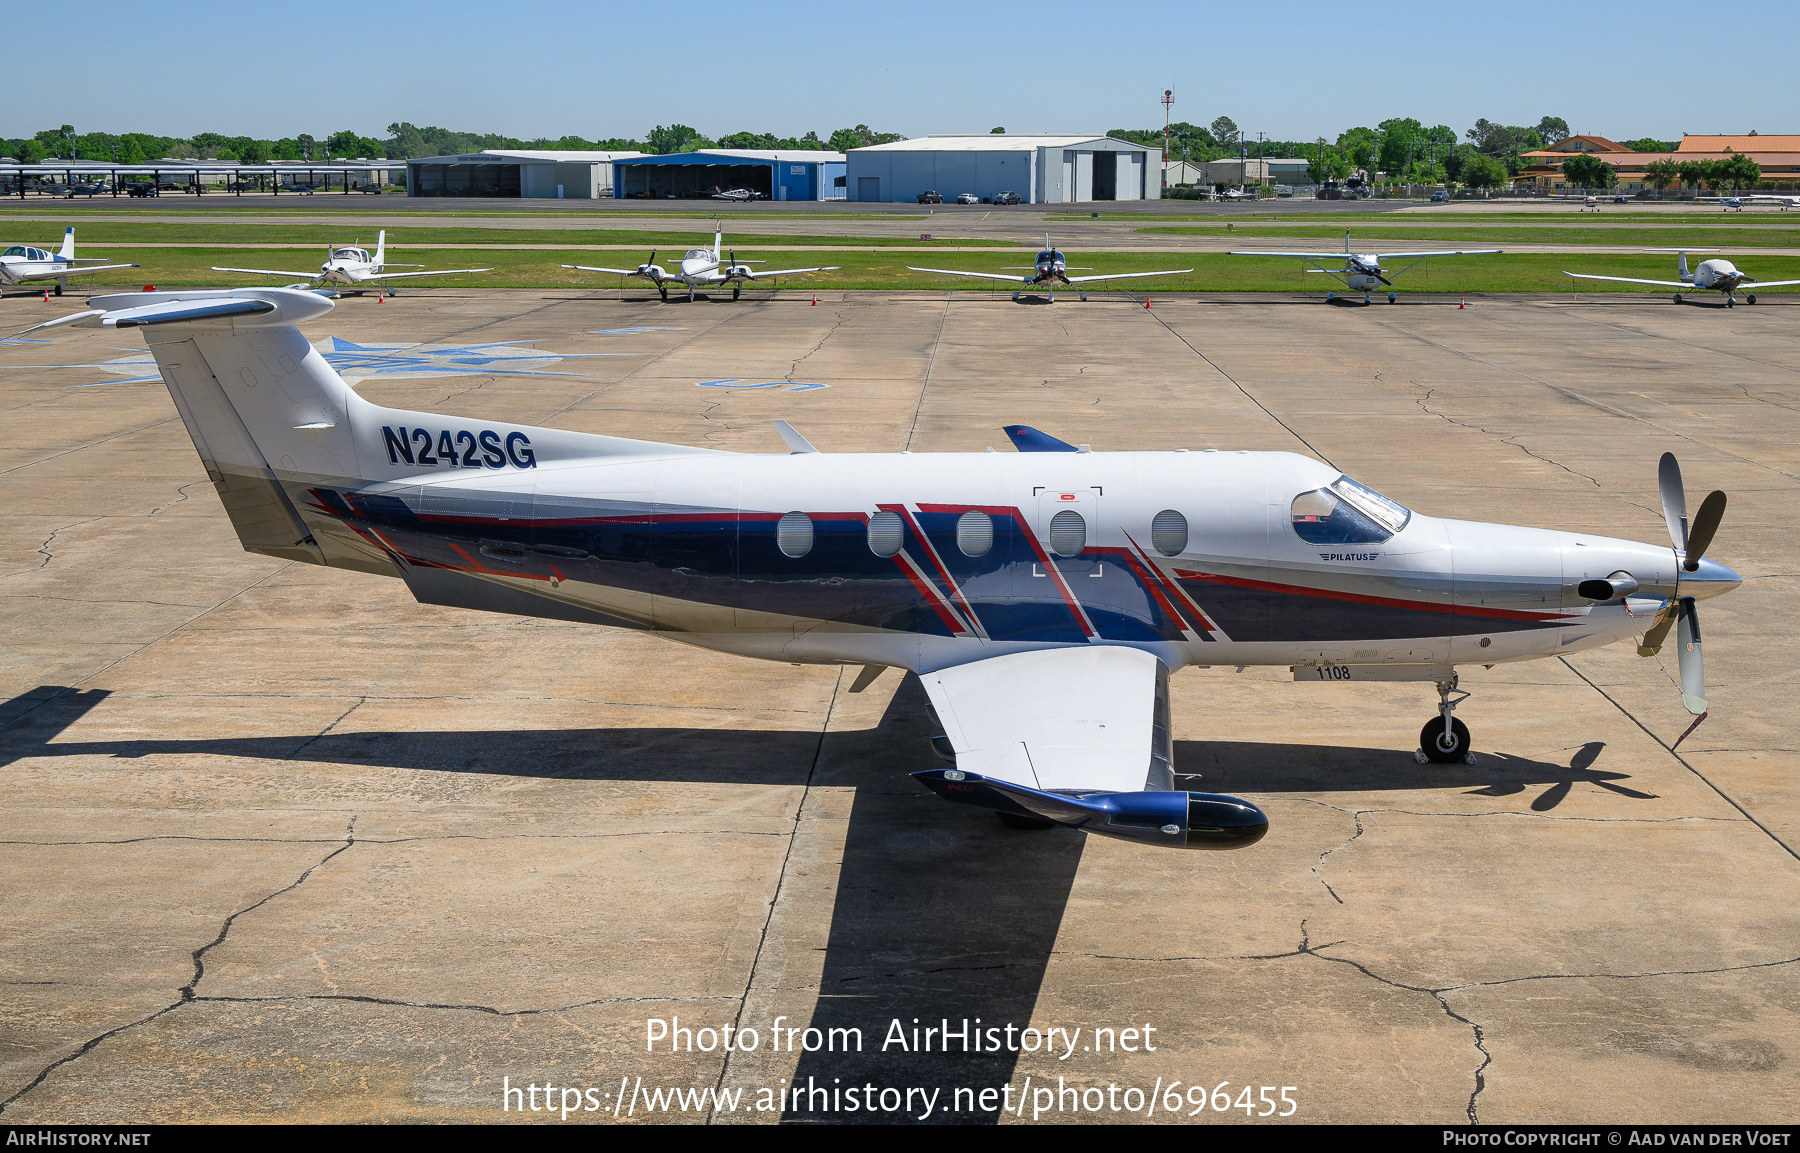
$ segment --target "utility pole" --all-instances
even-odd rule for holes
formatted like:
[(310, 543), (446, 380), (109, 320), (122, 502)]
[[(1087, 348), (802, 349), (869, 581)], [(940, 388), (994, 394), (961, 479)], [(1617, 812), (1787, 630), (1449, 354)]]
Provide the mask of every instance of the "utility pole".
[(1166, 167), (1169, 155), (1170, 129), (1170, 116), (1173, 98), (1171, 89), (1165, 89), (1161, 101), (1165, 109), (1165, 146), (1163, 152), (1164, 177), (1162, 186), (1166, 189), (1168, 184)]

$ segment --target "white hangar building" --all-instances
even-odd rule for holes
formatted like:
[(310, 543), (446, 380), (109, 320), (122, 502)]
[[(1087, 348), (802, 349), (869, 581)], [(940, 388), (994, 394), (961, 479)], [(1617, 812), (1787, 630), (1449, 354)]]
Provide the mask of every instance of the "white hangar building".
[(414, 197), (468, 197), (596, 199), (613, 197), (614, 165), (646, 155), (640, 152), (509, 150), (488, 150), (478, 153), (415, 158), (407, 161), (407, 195)]
[(1073, 203), (1161, 198), (1162, 150), (1104, 136), (1037, 134), (936, 135), (847, 151), (846, 190), (849, 201), (909, 202), (925, 191), (937, 191), (947, 201), (966, 191), (984, 199), (1011, 190), (1027, 203)]

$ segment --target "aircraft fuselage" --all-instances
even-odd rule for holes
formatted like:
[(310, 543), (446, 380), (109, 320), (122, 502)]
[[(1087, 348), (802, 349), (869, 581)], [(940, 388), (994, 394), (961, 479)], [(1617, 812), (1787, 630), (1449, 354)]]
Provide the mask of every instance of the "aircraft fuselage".
[[(358, 427), (356, 454), (366, 469), (395, 473), (393, 481), (351, 485), (281, 478), (330, 563), (403, 576), (418, 589), (453, 573), (617, 623), (719, 651), (798, 662), (881, 664), (923, 671), (1044, 645), (1120, 644), (1150, 650), (1172, 669), (1192, 664), (1404, 666), (1426, 680), (1458, 663), (1517, 661), (1581, 651), (1643, 632), (1677, 586), (1672, 549), (1592, 535), (1410, 515), (1397, 533), (1300, 516), (1298, 500), (1338, 482), (1339, 472), (1312, 459), (1283, 453), (807, 454), (774, 457), (699, 453), (607, 464), (560, 463), (545, 431), (503, 435), (443, 418), (444, 428)], [(1680, 581), (1680, 596), (1704, 597), (1735, 587), (1736, 575), (1710, 561)], [(1598, 604), (1577, 594), (1579, 582), (1623, 572), (1639, 583), (1631, 597)]]

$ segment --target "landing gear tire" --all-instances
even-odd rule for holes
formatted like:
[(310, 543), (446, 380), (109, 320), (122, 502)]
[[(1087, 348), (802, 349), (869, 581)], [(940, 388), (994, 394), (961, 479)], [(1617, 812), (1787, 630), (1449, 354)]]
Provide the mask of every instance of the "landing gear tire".
[(688, 302), (692, 304), (695, 300), (695, 290), (691, 285), (688, 290)]
[(1372, 303), (1372, 298), (1371, 294), (1365, 293), (1364, 303), (1368, 304)]
[(1388, 301), (1391, 305), (1397, 302), (1397, 293), (1391, 291), (1387, 295)]
[(668, 295), (666, 287), (660, 286), (659, 284), (658, 289), (661, 300), (665, 303), (668, 299)]
[(64, 294), (64, 286), (59, 282), (54, 288), (53, 293), (56, 296), (60, 296)]
[(1460, 720), (1452, 719), (1450, 734), (1446, 735), (1442, 717), (1434, 717), (1423, 726), (1420, 735), (1420, 753), (1426, 761), (1439, 764), (1448, 764), (1464, 761), (1469, 757), (1471, 740), (1469, 730)]
[(1018, 291), (1013, 292), (1011, 297), (1013, 302), (1019, 302), (1021, 298), (1021, 294)]
[(1045, 819), (1001, 811), (995, 811), (995, 815), (999, 818), (1000, 822), (1008, 828), (1022, 830), (1042, 830), (1054, 827), (1055, 822)]
[(1079, 293), (1079, 299), (1081, 302), (1085, 302), (1088, 300), (1088, 296), (1085, 291)]
[(1335, 292), (1328, 292), (1326, 298), (1327, 303), (1335, 300), (1336, 296)]
[(1746, 298), (1746, 302), (1752, 305), (1756, 303), (1756, 294), (1747, 294)]
[(733, 301), (738, 301), (741, 293), (741, 286), (734, 286), (732, 292), (732, 297)]
[(1673, 296), (1673, 302), (1677, 304), (1681, 304), (1683, 300), (1682, 295), (1678, 294)]

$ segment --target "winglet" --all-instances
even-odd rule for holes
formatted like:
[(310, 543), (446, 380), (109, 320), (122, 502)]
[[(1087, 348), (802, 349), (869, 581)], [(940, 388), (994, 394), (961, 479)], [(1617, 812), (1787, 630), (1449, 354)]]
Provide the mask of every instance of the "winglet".
[(819, 453), (818, 449), (809, 442), (786, 421), (781, 419), (774, 419), (772, 423), (790, 450), (790, 454), (800, 454)]
[(1002, 427), (1019, 452), (1079, 452), (1077, 447), (1026, 425), (1009, 425)]

